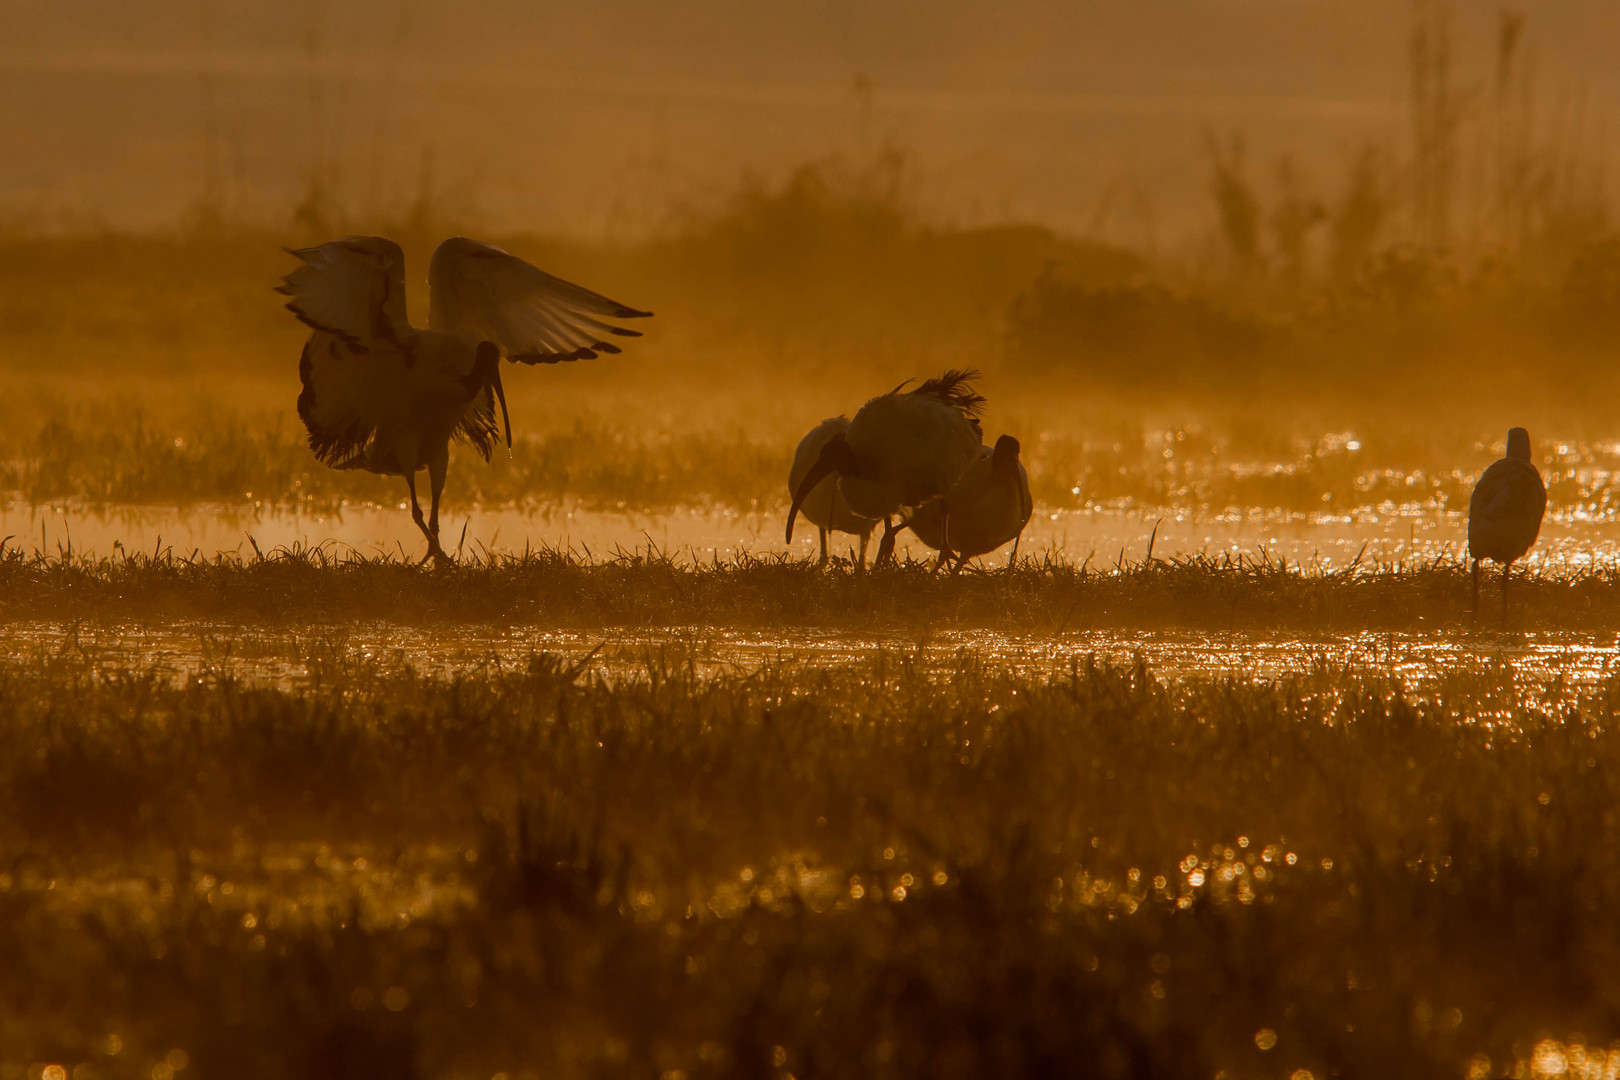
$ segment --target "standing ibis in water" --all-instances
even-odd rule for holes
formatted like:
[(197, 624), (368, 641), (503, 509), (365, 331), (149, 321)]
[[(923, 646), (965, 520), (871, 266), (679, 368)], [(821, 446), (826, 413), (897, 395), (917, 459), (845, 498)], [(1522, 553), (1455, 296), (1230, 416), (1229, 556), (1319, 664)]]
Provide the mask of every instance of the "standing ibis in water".
[[(487, 461), (497, 436), (493, 405), (500, 403), (508, 450), (513, 443), (500, 371), (501, 359), (530, 364), (578, 360), (621, 351), (602, 335), (640, 336), (638, 332), (600, 321), (649, 315), (548, 274), (499, 248), (461, 237), (441, 243), (431, 258), (429, 330), (414, 329), (407, 319), (403, 251), (386, 238), (354, 236), (289, 253), (303, 261), (277, 290), (292, 298), (286, 306), (312, 330), (299, 362), (302, 390), (296, 404), (316, 457), (329, 466), (403, 477), (410, 492), (412, 517), (429, 542), (427, 558), (446, 559), (439, 540), (438, 513), (452, 439), (471, 444)], [(428, 469), (432, 510), (425, 521), (417, 498), (415, 473)]]
[[(985, 402), (970, 384), (978, 372), (951, 370), (908, 391), (904, 383), (893, 391), (870, 400), (857, 411), (845, 432), (829, 437), (816, 460), (795, 489), (786, 527), (787, 540), (791, 542), (794, 522), (803, 503), (824, 479), (836, 475), (839, 490), (853, 515), (883, 521), (885, 527), (874, 566), (892, 561), (896, 534), (895, 515), (947, 493), (978, 453), (982, 433), (977, 418)], [(948, 522), (950, 510), (948, 502), (941, 510)]]
[(1478, 617), (1480, 574), (1480, 560), (1489, 558), (1502, 566), (1502, 606), (1504, 625), (1507, 617), (1507, 589), (1512, 563), (1526, 554), (1536, 541), (1543, 518), (1547, 499), (1543, 481), (1531, 458), (1530, 438), (1526, 429), (1516, 426), (1508, 432), (1506, 456), (1489, 466), (1476, 484), (1471, 497), (1468, 524), (1468, 549), (1471, 560), (1474, 618)]
[[(990, 553), (1010, 541), (1015, 545), (1008, 566), (1016, 558), (1017, 541), (1031, 517), (1033, 509), (1026, 470), (1019, 459), (1020, 443), (1012, 435), (1002, 435), (993, 448), (981, 447), (977, 456), (942, 499), (930, 501), (907, 515), (907, 524), (924, 544), (941, 552), (940, 563), (945, 562), (947, 550), (955, 553), (957, 571), (972, 557)], [(948, 536), (943, 508), (949, 504)]]
[[(870, 536), (876, 524), (874, 519), (859, 517), (852, 513), (839, 488), (837, 477), (829, 475), (813, 488), (802, 502), (800, 508), (806, 518), (818, 527), (820, 542), (820, 565), (825, 565), (829, 558), (829, 533), (841, 532), (859, 536), (858, 564), (864, 566)], [(788, 480), (788, 489), (791, 496), (818, 460), (825, 445), (835, 437), (846, 436), (851, 423), (845, 416), (826, 419), (810, 431), (797, 446)]]

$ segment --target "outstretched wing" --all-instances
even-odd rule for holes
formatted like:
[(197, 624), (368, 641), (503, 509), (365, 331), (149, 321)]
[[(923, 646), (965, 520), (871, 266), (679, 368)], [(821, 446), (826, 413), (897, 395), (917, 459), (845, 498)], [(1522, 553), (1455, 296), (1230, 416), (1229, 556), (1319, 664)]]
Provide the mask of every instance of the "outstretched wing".
[(337, 336), (355, 350), (366, 351), (378, 339), (398, 346), (410, 330), (406, 315), (403, 252), (397, 244), (384, 238), (355, 236), (300, 250), (286, 249), (305, 263), (288, 274), (277, 291), (292, 297), (286, 307), (310, 328)]
[(496, 247), (465, 238), (451, 238), (437, 247), (429, 267), (431, 329), (456, 331), (499, 344), (511, 360), (533, 364), (593, 358), (598, 352), (617, 353), (622, 350), (605, 340), (606, 336), (638, 337), (639, 332), (603, 322), (601, 318), (628, 319), (650, 315), (553, 276)]

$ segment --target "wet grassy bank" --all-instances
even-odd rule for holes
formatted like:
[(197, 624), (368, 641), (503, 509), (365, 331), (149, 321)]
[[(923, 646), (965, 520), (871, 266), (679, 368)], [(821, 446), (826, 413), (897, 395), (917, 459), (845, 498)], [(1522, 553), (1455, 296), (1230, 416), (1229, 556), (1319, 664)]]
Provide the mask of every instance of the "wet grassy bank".
[(99, 666), (65, 653), (0, 661), (0, 1076), (158, 1076), (580, 1076), (1155, 1076), (1510, 1075), (1537, 1054), (1584, 1054), (1620, 1033), (1612, 1011), (1619, 879), (1614, 677), (1577, 688), (1465, 658), (1422, 685), (1329, 664), (1280, 680), (1180, 677), (1080, 660), (1022, 674), (963, 650), (944, 671), (890, 648), (831, 665), (778, 662), (708, 673), (663, 650), (629, 673), (540, 653), (521, 665), (428, 675), (350, 651), (310, 657), (306, 677), (282, 689), (207, 673), (179, 683), (144, 668)]
[[(319, 548), (284, 549), (242, 557), (138, 553), (110, 558), (44, 557), (12, 549), (0, 552), (0, 620), (164, 623), (194, 619), (229, 623), (338, 624), (361, 622), (526, 625), (557, 628), (713, 626), (895, 630), (983, 628), (1036, 634), (1088, 629), (1261, 630), (1293, 633), (1353, 629), (1432, 630), (1474, 627), (1468, 570), (1453, 558), (1355, 564), (1333, 570), (1255, 555), (1070, 561), (1057, 557), (1023, 558), (1013, 567), (949, 575), (915, 561), (877, 572), (856, 570), (845, 560), (820, 570), (813, 563), (774, 554), (702, 561), (649, 549), (603, 556), (546, 549), (513, 556), (471, 554), (449, 567), (422, 566), (392, 557), (365, 557)], [(1510, 590), (1507, 629), (1601, 632), (1620, 628), (1620, 577), (1613, 566), (1602, 563), (1582, 569), (1516, 571)], [(1477, 626), (1502, 630), (1499, 578), (1487, 568)]]

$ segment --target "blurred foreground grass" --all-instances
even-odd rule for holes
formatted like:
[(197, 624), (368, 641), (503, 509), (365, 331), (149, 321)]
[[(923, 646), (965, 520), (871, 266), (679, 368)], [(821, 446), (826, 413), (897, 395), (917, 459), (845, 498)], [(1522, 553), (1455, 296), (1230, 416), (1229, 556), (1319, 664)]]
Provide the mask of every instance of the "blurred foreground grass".
[(0, 1077), (197, 1077), (1016, 1076), (1527, 1076), (1532, 1056), (1584, 1054), (1618, 1036), (1620, 859), (1618, 683), (1536, 683), (1502, 663), (1463, 659), (1418, 684), (1327, 663), (1278, 681), (1166, 677), (1077, 657), (1020, 673), (964, 649), (943, 671), (891, 648), (830, 665), (784, 661), (704, 674), (678, 647), (645, 653), (634, 671), (540, 654), (519, 665), (428, 676), (351, 651), (310, 649), (303, 679), (279, 689), (206, 673), (176, 682), (154, 669), (97, 666), (70, 649), (0, 663)]
[[(448, 626), (475, 624), (557, 627), (812, 627), (851, 631), (980, 628), (1039, 635), (1091, 628), (1249, 630), (1306, 633), (1339, 629), (1441, 629), (1469, 620), (1469, 580), (1466, 565), (1450, 557), (1361, 563), (1331, 570), (1266, 556), (1196, 556), (1077, 563), (1049, 555), (951, 577), (914, 560), (880, 572), (858, 572), (843, 558), (826, 570), (779, 553), (695, 562), (651, 547), (599, 554), (541, 548), (515, 555), (468, 553), (454, 566), (434, 567), (394, 558), (298, 547), (251, 555), (180, 556), (170, 551), (109, 557), (43, 556), (0, 547), (0, 621), (163, 623), (173, 621), (334, 625), (375, 621)], [(1510, 591), (1510, 629), (1620, 630), (1620, 571), (1598, 561), (1584, 568), (1518, 570)], [(1487, 567), (1480, 625), (1500, 628), (1498, 577)]]

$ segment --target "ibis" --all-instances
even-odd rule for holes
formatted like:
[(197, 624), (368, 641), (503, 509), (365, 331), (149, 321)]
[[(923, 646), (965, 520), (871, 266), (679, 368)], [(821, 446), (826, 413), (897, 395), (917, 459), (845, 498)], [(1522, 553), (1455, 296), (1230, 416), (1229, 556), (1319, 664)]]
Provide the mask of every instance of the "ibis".
[[(637, 331), (603, 321), (642, 318), (651, 315), (548, 274), (498, 247), (461, 237), (444, 240), (433, 253), (429, 269), (430, 304), (427, 330), (414, 328), (407, 319), (404, 258), (400, 245), (381, 237), (353, 236), (288, 253), (302, 261), (276, 290), (290, 297), (287, 308), (311, 330), (300, 360), (301, 391), (296, 405), (315, 456), (328, 466), (403, 477), (409, 491), (412, 517), (429, 542), (427, 558), (446, 559), (439, 537), (438, 514), (451, 440), (468, 443), (487, 461), (498, 436), (493, 408), (498, 400), (508, 451), (513, 443), (501, 374), (501, 360), (529, 364), (581, 360), (621, 350), (605, 338), (641, 336)], [(431, 509), (425, 520), (417, 495), (416, 474), (424, 468), (429, 474)]]
[[(837, 477), (829, 475), (813, 488), (802, 502), (800, 508), (805, 517), (818, 527), (820, 543), (820, 566), (828, 563), (830, 532), (840, 532), (855, 535), (860, 539), (858, 565), (864, 566), (868, 544), (876, 521), (853, 514), (839, 489)], [(847, 435), (850, 422), (848, 418), (841, 416), (824, 420), (803, 437), (796, 449), (788, 480), (788, 492), (792, 495), (819, 458), (825, 445), (834, 438)]]
[(1535, 543), (1544, 515), (1547, 500), (1544, 482), (1531, 459), (1531, 444), (1527, 429), (1516, 427), (1508, 432), (1506, 455), (1489, 466), (1474, 487), (1470, 502), (1468, 525), (1468, 549), (1472, 564), (1473, 608), (1476, 619), (1478, 611), (1481, 560), (1490, 559), (1502, 566), (1502, 608), (1504, 624), (1507, 617), (1507, 588), (1513, 562), (1524, 556)]
[(1010, 542), (1014, 545), (1009, 567), (1016, 556), (1018, 539), (1031, 517), (1033, 508), (1026, 470), (1020, 460), (1020, 444), (1014, 436), (1003, 434), (992, 447), (981, 447), (977, 456), (943, 497), (928, 502), (907, 515), (906, 523), (924, 544), (940, 552), (940, 565), (946, 561), (948, 552), (954, 552), (957, 560), (955, 570), (959, 571), (968, 559), (991, 552)]
[(893, 520), (902, 510), (914, 508), (948, 491), (976, 456), (982, 436), (978, 418), (985, 401), (972, 387), (977, 371), (950, 370), (907, 391), (908, 382), (865, 403), (853, 416), (846, 431), (830, 437), (794, 491), (786, 528), (787, 541), (791, 542), (795, 519), (808, 496), (827, 478), (836, 475), (838, 488), (851, 512), (859, 517), (883, 521), (885, 526), (874, 566), (891, 561), (898, 527)]

